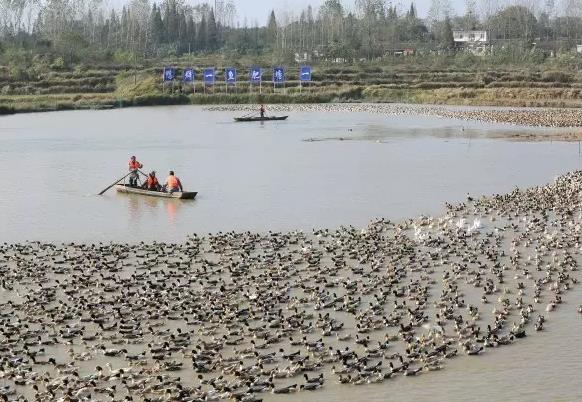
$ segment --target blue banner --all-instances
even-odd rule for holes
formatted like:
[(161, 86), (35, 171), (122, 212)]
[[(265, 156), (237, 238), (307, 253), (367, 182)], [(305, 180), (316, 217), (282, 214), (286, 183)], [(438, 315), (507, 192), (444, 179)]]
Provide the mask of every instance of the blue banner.
[(215, 81), (215, 69), (213, 68), (209, 68), (204, 70), (204, 81), (205, 85), (214, 85)]
[(225, 71), (225, 82), (230, 85), (236, 85), (237, 79), (237, 70), (233, 68), (226, 68)]
[(166, 81), (172, 81), (175, 79), (176, 69), (171, 67), (165, 67), (163, 71), (163, 80)]
[(190, 69), (185, 69), (183, 73), (183, 81), (186, 82), (193, 82), (195, 79), (195, 73), (193, 69), (189, 68)]
[(285, 81), (285, 72), (283, 67), (275, 67), (273, 70), (273, 82), (276, 83), (284, 83)]
[(258, 84), (261, 83), (262, 79), (262, 72), (261, 68), (257, 67), (252, 67), (250, 71), (250, 82), (254, 84)]
[(309, 66), (302, 66), (300, 69), (300, 81), (305, 82), (310, 82), (312, 79), (312, 68)]

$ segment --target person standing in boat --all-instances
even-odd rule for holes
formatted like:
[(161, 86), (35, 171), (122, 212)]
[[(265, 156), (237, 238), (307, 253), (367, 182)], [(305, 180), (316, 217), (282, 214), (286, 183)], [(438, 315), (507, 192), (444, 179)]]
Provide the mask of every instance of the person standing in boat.
[(159, 191), (161, 190), (161, 186), (156, 176), (156, 172), (152, 171), (148, 176), (147, 181), (144, 183), (143, 188), (152, 191)]
[(132, 156), (129, 161), (128, 165), (130, 173), (131, 172), (132, 172), (130, 176), (129, 177), (129, 185), (137, 188), (139, 176), (138, 170), (144, 167), (143, 166), (140, 162), (137, 161), (135, 156)]
[(177, 176), (176, 178), (174, 171), (170, 171), (167, 179), (163, 188), (163, 191), (172, 193), (173, 192), (182, 192), (183, 188), (181, 182)]
[(266, 109), (264, 105), (262, 104), (261, 103), (260, 110), (260, 117), (263, 118), (265, 117)]

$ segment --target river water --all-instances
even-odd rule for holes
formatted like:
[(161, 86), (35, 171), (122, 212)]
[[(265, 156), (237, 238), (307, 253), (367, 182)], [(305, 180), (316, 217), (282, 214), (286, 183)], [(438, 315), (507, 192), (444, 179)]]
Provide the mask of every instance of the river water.
[(579, 286), (568, 295), (568, 302), (550, 315), (551, 327), (539, 333), (534, 333), (526, 340), (505, 348), (486, 353), (475, 358), (464, 356), (450, 360), (444, 370), (432, 372), (418, 377), (398, 377), (385, 383), (360, 386), (347, 386), (328, 381), (323, 391), (314, 394), (298, 393), (292, 397), (267, 395), (265, 401), (321, 402), (352, 401), (381, 402), (385, 401), (444, 402), (471, 402), (492, 401), (525, 402), (537, 401), (544, 402), (572, 402), (582, 400), (582, 389), (579, 378), (582, 367), (582, 343), (579, 338), (582, 331), (582, 316), (576, 313), (576, 306), (582, 304), (582, 288)]
[[(315, 227), (336, 227), (343, 224), (362, 226), (375, 217), (399, 218), (424, 214), (439, 214), (443, 203), (462, 200), (467, 192), (476, 195), (506, 192), (516, 185), (525, 186), (545, 183), (562, 173), (582, 166), (577, 143), (520, 143), (486, 139), (488, 134), (517, 128), (417, 116), (385, 116), (362, 113), (329, 113), (313, 112), (293, 113), (287, 122), (251, 123), (234, 123), (231, 118), (237, 113), (209, 112), (200, 107), (185, 106), (101, 111), (80, 111), (8, 116), (0, 119), (0, 169), (6, 189), (0, 193), (0, 241), (13, 242), (28, 240), (63, 241), (101, 241), (182, 240), (187, 234), (234, 230), (310, 230)], [(170, 169), (175, 170), (187, 189), (200, 192), (198, 198), (192, 202), (123, 195), (111, 190), (102, 197), (94, 195), (127, 171), (127, 161), (132, 154), (136, 154), (147, 172), (155, 169), (162, 180)]]
[[(382, 216), (394, 219), (442, 212), (442, 203), (462, 200), (467, 193), (474, 195), (509, 192), (514, 186), (542, 185), (562, 173), (582, 167), (577, 144), (549, 142), (523, 143), (487, 139), (488, 133), (527, 129), (418, 116), (384, 116), (361, 113), (294, 112), (288, 121), (259, 124), (233, 124), (231, 112), (205, 112), (203, 108), (187, 106), (103, 111), (64, 112), (3, 117), (0, 121), (0, 170), (4, 179), (4, 191), (0, 192), (0, 242), (36, 241), (181, 241), (189, 234), (233, 230), (266, 231), (334, 227), (347, 224), (363, 226), (372, 218)], [(280, 397), (265, 394), (266, 400), (321, 401), (351, 400), (356, 401), (582, 401), (579, 374), (582, 370), (582, 320), (575, 307), (582, 303), (582, 289), (578, 287), (568, 295), (568, 301), (552, 314), (549, 329), (509, 348), (493, 351), (477, 358), (463, 357), (451, 360), (446, 370), (414, 378), (398, 378), (385, 384), (360, 387), (335, 385), (331, 379), (322, 392)], [(168, 169), (174, 169), (187, 189), (200, 192), (196, 201), (167, 200), (118, 194), (112, 191), (101, 197), (95, 194), (126, 172), (127, 159), (135, 153), (148, 171), (154, 168), (163, 179)]]

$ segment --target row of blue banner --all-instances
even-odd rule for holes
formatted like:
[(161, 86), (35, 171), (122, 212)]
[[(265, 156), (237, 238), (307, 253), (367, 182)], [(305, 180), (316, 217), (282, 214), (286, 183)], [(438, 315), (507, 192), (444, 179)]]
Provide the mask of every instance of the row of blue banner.
[[(203, 78), (202, 80), (205, 85), (214, 85), (216, 81), (216, 68), (208, 68), (203, 70)], [(285, 67), (276, 67), (272, 70), (273, 83), (278, 84), (285, 83), (286, 79)], [(262, 82), (263, 70), (257, 66), (250, 69), (249, 78), (250, 82), (254, 84), (259, 84)], [(236, 68), (226, 68), (224, 75), (225, 84), (236, 85), (238, 76)], [(312, 79), (312, 68), (309, 66), (301, 66), (299, 73), (299, 80), (302, 82), (310, 82)], [(177, 69), (172, 67), (165, 67), (163, 71), (163, 82), (170, 82), (177, 79)], [(196, 71), (192, 68), (185, 68), (182, 73), (182, 81), (192, 83), (196, 81)]]

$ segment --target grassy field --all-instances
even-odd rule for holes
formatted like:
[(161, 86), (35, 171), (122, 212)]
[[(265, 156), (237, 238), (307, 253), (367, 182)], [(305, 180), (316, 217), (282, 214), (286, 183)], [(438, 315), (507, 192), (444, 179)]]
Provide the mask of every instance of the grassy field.
[[(149, 105), (192, 104), (277, 103), (370, 102), (394, 102), (435, 104), (552, 107), (582, 107), (582, 73), (575, 70), (562, 70), (532, 66), (528, 68), (454, 67), (408, 63), (400, 65), (314, 66), (312, 83), (302, 88), (297, 80), (298, 68), (288, 69), (285, 88), (272, 88), (270, 70), (265, 71), (260, 95), (256, 86), (251, 87), (247, 80), (248, 68), (239, 67), (239, 85), (227, 89), (224, 83), (218, 82), (214, 87), (205, 89), (199, 81), (196, 85), (169, 84), (162, 88), (161, 77), (161, 66), (170, 64), (181, 68), (191, 65), (188, 60), (173, 63), (159, 62), (160, 66), (100, 66), (25, 73), (0, 66), (0, 113), (123, 107)], [(221, 82), (223, 67), (217, 67), (217, 79)]]

